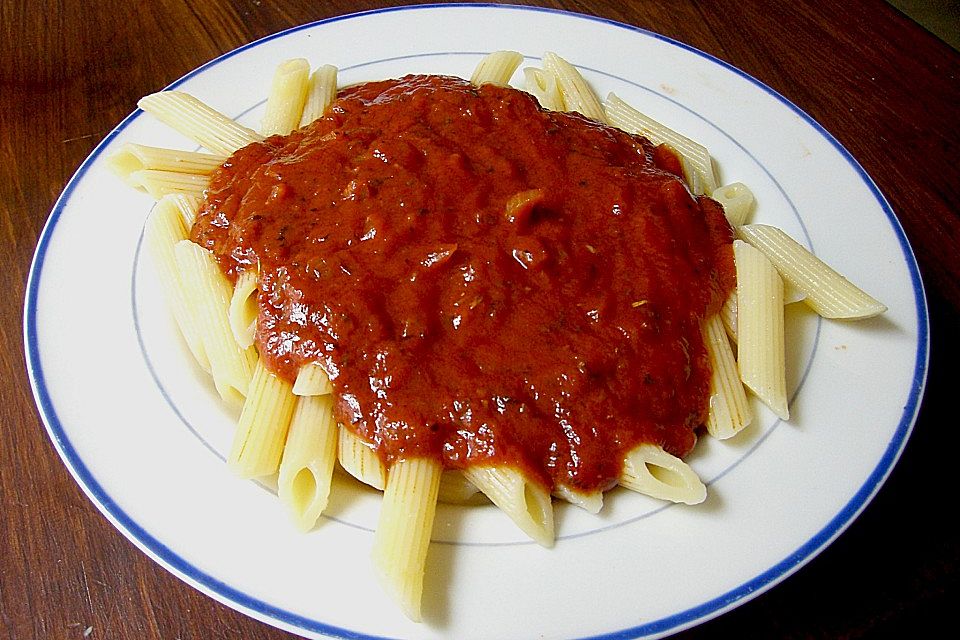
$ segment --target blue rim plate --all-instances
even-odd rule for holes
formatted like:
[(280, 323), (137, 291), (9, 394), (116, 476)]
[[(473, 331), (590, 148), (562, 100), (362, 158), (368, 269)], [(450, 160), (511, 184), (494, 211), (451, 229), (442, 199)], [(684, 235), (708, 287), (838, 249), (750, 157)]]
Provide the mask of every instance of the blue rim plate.
[[(923, 289), (914, 257), (895, 215), (868, 175), (831, 135), (781, 95), (724, 62), (662, 36), (608, 20), (538, 8), (491, 5), (426, 5), (348, 15), (290, 29), (219, 57), (171, 84), (255, 127), (274, 65), (293, 56), (339, 66), (344, 84), (423, 71), (467, 76), (484, 53), (503, 48), (521, 51), (532, 66), (550, 49), (573, 61), (601, 94), (610, 91), (711, 148), (725, 182), (745, 181), (758, 195), (755, 221), (779, 225), (891, 308), (883, 317), (860, 323), (823, 322), (801, 309), (787, 309), (791, 420), (783, 423), (758, 406), (756, 423), (731, 442), (702, 441), (689, 461), (709, 484), (709, 501), (695, 508), (665, 507), (641, 496), (614, 491), (599, 518), (560, 505), (557, 548), (545, 551), (524, 541), (493, 508), (440, 507), (428, 564), (424, 624), (409, 623), (379, 590), (367, 559), (379, 501), (369, 492), (338, 482), (329, 515), (307, 536), (291, 531), (269, 486), (233, 479), (222, 464), (235, 416), (217, 402), (209, 384), (190, 364), (165, 312), (148, 262), (140, 251), (141, 231), (152, 201), (126, 189), (105, 169), (104, 158), (126, 141), (185, 148), (193, 145), (136, 111), (116, 127), (79, 168), (51, 212), (38, 244), (28, 283), (24, 324), (27, 363), (36, 401), (56, 450), (87, 495), (124, 535), (171, 572), (214, 598), (267, 623), (309, 637), (500, 637), (643, 638), (667, 635), (710, 619), (765, 591), (802, 566), (840, 534), (875, 495), (903, 450), (917, 414), (928, 367), (928, 321)], [(858, 240), (865, 227), (877, 239), (868, 246)]]

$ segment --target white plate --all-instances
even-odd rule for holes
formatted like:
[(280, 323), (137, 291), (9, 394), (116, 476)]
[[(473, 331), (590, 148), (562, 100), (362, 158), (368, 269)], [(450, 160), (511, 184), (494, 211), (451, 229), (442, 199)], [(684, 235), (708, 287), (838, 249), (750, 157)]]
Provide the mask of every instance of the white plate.
[(290, 56), (338, 65), (345, 83), (423, 72), (469, 75), (483, 53), (504, 48), (520, 50), (535, 65), (543, 51), (554, 50), (578, 65), (602, 95), (612, 89), (636, 106), (709, 146), (725, 181), (741, 180), (754, 188), (759, 204), (755, 220), (780, 225), (890, 307), (882, 318), (854, 324), (820, 321), (800, 308), (787, 312), (792, 420), (783, 424), (762, 408), (754, 425), (733, 442), (701, 441), (690, 462), (709, 483), (710, 499), (696, 508), (661, 505), (636, 494), (614, 492), (600, 517), (558, 506), (558, 544), (550, 551), (526, 542), (494, 508), (441, 507), (428, 563), (424, 624), (411, 624), (380, 591), (368, 560), (379, 499), (357, 488), (338, 487), (329, 517), (307, 536), (294, 532), (269, 489), (233, 478), (222, 463), (234, 424), (203, 376), (189, 366), (140, 253), (141, 229), (152, 201), (123, 187), (104, 167), (104, 158), (124, 142), (193, 147), (138, 111), (129, 117), (96, 148), (65, 189), (41, 236), (30, 278), (25, 313), (27, 356), (36, 399), (56, 448), (89, 497), (128, 538), (173, 573), (215, 598), (264, 621), (304, 635), (479, 638), (592, 636), (628, 638), (664, 635), (709, 619), (766, 590), (805, 563), (844, 529), (875, 494), (901, 452), (912, 427), (925, 380), (928, 344), (925, 302), (916, 264), (900, 225), (872, 181), (841, 146), (803, 112), (762, 84), (716, 59), (651, 33), (604, 20), (540, 9), (490, 6), (435, 6), (393, 9), (327, 20), (264, 39), (219, 58), (173, 84), (255, 127), (274, 65)]

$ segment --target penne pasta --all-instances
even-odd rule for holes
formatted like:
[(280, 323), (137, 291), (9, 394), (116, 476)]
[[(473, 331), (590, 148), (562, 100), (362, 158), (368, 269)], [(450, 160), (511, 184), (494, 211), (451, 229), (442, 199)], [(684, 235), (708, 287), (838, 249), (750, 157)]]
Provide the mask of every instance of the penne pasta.
[(299, 126), (307, 97), (310, 78), (310, 65), (305, 59), (299, 58), (282, 62), (275, 71), (266, 105), (265, 113), (261, 122), (260, 131), (264, 136), (279, 135), (286, 135)]
[(180, 213), (183, 224), (189, 235), (189, 229), (192, 228), (199, 210), (200, 200), (198, 197), (184, 194), (171, 197), (172, 202), (175, 204)]
[(331, 382), (326, 372), (320, 364), (316, 363), (303, 365), (299, 371), (293, 386), (293, 394), (307, 396), (311, 395), (323, 395), (333, 393), (333, 388)]
[(499, 86), (507, 86), (514, 73), (524, 59), (520, 53), (513, 51), (496, 51), (485, 56), (476, 67), (470, 79), (471, 83), (476, 86), (487, 83)]
[(524, 89), (536, 97), (540, 105), (545, 109), (556, 111), (564, 111), (565, 107), (558, 83), (555, 75), (535, 67), (528, 67), (523, 70), (524, 80)]
[(782, 419), (786, 420), (789, 416), (786, 391), (783, 303), (783, 283), (777, 271), (763, 253), (743, 241), (737, 240), (734, 244), (734, 250), (737, 279), (737, 295), (738, 365), (743, 383)]
[(238, 345), (244, 349), (253, 345), (256, 331), (256, 324), (258, 312), (257, 298), (259, 274), (257, 268), (251, 268), (240, 273), (234, 286), (228, 312), (231, 331)]
[(565, 105), (566, 109), (578, 112), (587, 117), (602, 123), (607, 123), (607, 117), (598, 97), (577, 69), (571, 64), (553, 52), (546, 52), (543, 58), (544, 71), (554, 75)]
[(162, 197), (148, 216), (144, 230), (144, 240), (156, 267), (164, 297), (178, 327), (192, 355), (201, 368), (209, 373), (211, 369), (206, 353), (200, 331), (191, 312), (174, 249), (176, 243), (187, 240), (187, 231), (182, 218), (182, 209), (195, 209), (197, 205), (196, 200), (185, 196), (171, 196)]
[(679, 458), (668, 453), (662, 447), (652, 444), (641, 444), (625, 456), (619, 484), (626, 488), (652, 497), (677, 503), (698, 504), (706, 499), (706, 487), (690, 466)]
[(125, 143), (119, 151), (108, 157), (107, 166), (126, 182), (137, 189), (140, 185), (130, 182), (130, 175), (141, 170), (167, 171), (182, 174), (193, 174), (207, 176), (226, 161), (226, 156), (161, 148), (131, 143)]
[(337, 457), (337, 424), (333, 414), (333, 399), (331, 395), (298, 397), (291, 419), (279, 469), (278, 495), (295, 525), (303, 532), (311, 529), (326, 507)]
[(299, 123), (301, 127), (310, 123), (324, 115), (336, 96), (337, 90), (337, 68), (332, 65), (323, 65), (314, 71), (310, 76), (307, 93), (307, 97)]
[(216, 154), (228, 155), (246, 145), (263, 139), (261, 135), (235, 122), (191, 95), (177, 91), (163, 91), (146, 96), (137, 103), (140, 108), (187, 137)]
[(345, 426), (340, 424), (338, 442), (338, 460), (342, 468), (348, 473), (361, 482), (381, 491), (386, 487), (387, 472), (381, 460), (370, 445)]
[(254, 349), (242, 349), (234, 339), (228, 323), (228, 314), (231, 286), (210, 252), (187, 240), (177, 242), (174, 248), (184, 294), (198, 335), (202, 336), (203, 348), (210, 365), (211, 374), (217, 391), (224, 400), (233, 404), (242, 403), (252, 376), (255, 356)]
[(734, 227), (740, 226), (746, 222), (753, 210), (755, 199), (750, 189), (742, 183), (736, 182), (716, 188), (710, 193), (710, 197), (722, 205), (730, 225)]
[(711, 364), (711, 393), (709, 401), (709, 412), (705, 425), (709, 434), (718, 439), (726, 439), (735, 435), (752, 421), (752, 412), (748, 403), (735, 359), (720, 316), (716, 313), (704, 322), (704, 341)]
[(802, 300), (821, 316), (834, 319), (860, 319), (873, 317), (886, 311), (887, 307), (857, 287), (778, 228), (765, 225), (744, 225), (737, 230), (738, 237), (761, 251), (773, 264), (784, 279), (806, 296)]
[[(719, 313), (725, 330), (729, 339), (733, 344), (737, 344), (737, 296), (736, 289), (729, 294), (721, 308)], [(784, 280), (784, 306), (803, 301), (806, 297), (804, 293), (790, 284), (790, 283)]]
[(465, 477), (472, 483), (509, 517), (513, 520), (516, 525), (533, 540), (544, 547), (552, 547), (554, 542), (554, 519), (550, 493), (540, 485), (528, 479), (521, 471), (508, 467), (481, 465), (473, 465), (463, 471)]
[(719, 312), (723, 325), (728, 337), (734, 345), (737, 341), (737, 296), (736, 287), (726, 298)]
[(130, 186), (145, 191), (153, 198), (159, 199), (166, 195), (187, 195), (201, 198), (209, 183), (209, 177), (204, 175), (147, 169), (132, 172), (127, 178), (127, 182)]
[(553, 492), (554, 496), (567, 502), (583, 509), (590, 513), (595, 514), (599, 513), (603, 505), (603, 493), (599, 491), (584, 492), (561, 484), (556, 487)]
[(717, 183), (710, 154), (704, 146), (682, 135), (640, 112), (611, 92), (603, 105), (609, 123), (627, 132), (642, 135), (655, 144), (666, 144), (680, 155), (688, 185), (693, 193), (700, 195), (713, 193), (717, 188)]
[(373, 545), (373, 560), (386, 591), (391, 594), (411, 620), (421, 621), (421, 601), (425, 563), (433, 525), (442, 467), (439, 461), (425, 458), (415, 458), (398, 461), (390, 468)]
[(267, 370), (262, 361), (258, 360), (240, 416), (227, 463), (230, 468), (241, 477), (250, 478), (270, 475), (278, 471), (296, 399), (291, 392), (291, 385)]

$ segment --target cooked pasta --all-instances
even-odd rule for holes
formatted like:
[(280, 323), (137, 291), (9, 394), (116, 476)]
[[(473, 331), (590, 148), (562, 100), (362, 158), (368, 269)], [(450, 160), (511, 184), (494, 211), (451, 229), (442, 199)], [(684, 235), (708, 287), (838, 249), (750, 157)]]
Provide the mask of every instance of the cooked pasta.
[(299, 371), (293, 386), (293, 393), (296, 395), (323, 395), (333, 393), (332, 385), (328, 375), (321, 365), (314, 363), (305, 365)]
[(512, 76), (523, 60), (523, 56), (519, 53), (514, 51), (496, 51), (484, 57), (477, 66), (471, 78), (471, 83), (477, 86), (487, 83), (503, 86), (507, 86)]
[(373, 560), (386, 590), (394, 595), (407, 616), (414, 621), (421, 621), (421, 599), (425, 566), (435, 513), (442, 467), (439, 461), (423, 458), (413, 458), (396, 462), (389, 471), (373, 546)]
[(300, 126), (305, 126), (323, 115), (335, 98), (337, 89), (337, 68), (331, 65), (323, 65), (313, 72), (310, 76), (306, 101), (300, 119)]
[(292, 415), (279, 469), (278, 494), (296, 527), (304, 532), (311, 529), (326, 507), (337, 458), (337, 424), (333, 414), (333, 398), (328, 394), (297, 397), (296, 406)]
[(553, 495), (592, 514), (596, 514), (601, 511), (603, 504), (603, 493), (599, 491), (584, 492), (568, 486), (561, 484), (554, 489)]
[(549, 110), (558, 111), (565, 111), (565, 104), (555, 75), (540, 68), (529, 67), (523, 69), (524, 81), (524, 89), (535, 96), (542, 107)]
[(727, 297), (724, 302), (719, 313), (725, 330), (729, 339), (735, 344), (737, 340), (737, 293), (735, 289)]
[(482, 465), (472, 465), (463, 471), (465, 477), (482, 492), (498, 507), (525, 533), (533, 540), (544, 547), (552, 547), (554, 543), (554, 517), (550, 494), (538, 483), (529, 479), (521, 472), (511, 467)]
[(276, 473), (279, 467), (290, 423), (296, 403), (296, 397), (292, 393), (290, 384), (272, 373), (258, 360), (240, 416), (227, 463), (240, 477), (249, 478), (267, 476)]
[(256, 295), (258, 288), (259, 273), (256, 268), (246, 270), (239, 275), (235, 284), (228, 311), (231, 330), (238, 345), (243, 348), (251, 347), (254, 342), (258, 309)]
[(180, 281), (197, 334), (202, 337), (203, 350), (209, 363), (215, 386), (222, 399), (233, 404), (241, 404), (247, 394), (247, 388), (253, 375), (253, 367), (256, 356), (252, 348), (242, 349), (234, 339), (228, 320), (229, 301), (232, 293), (230, 284), (222, 273), (211, 253), (186, 239), (175, 244), (174, 250), (180, 274)]
[(144, 240), (156, 267), (165, 300), (190, 351), (197, 363), (210, 374), (211, 367), (204, 345), (203, 337), (192, 312), (174, 249), (177, 243), (187, 240), (187, 231), (184, 224), (183, 209), (195, 210), (198, 205), (196, 199), (185, 196), (165, 196), (157, 204), (147, 219), (144, 231)]
[(387, 471), (381, 460), (372, 447), (349, 429), (340, 424), (338, 443), (338, 460), (342, 468), (360, 482), (382, 491), (386, 485)]
[(607, 119), (604, 109), (595, 93), (577, 69), (570, 63), (554, 53), (548, 51), (543, 58), (544, 71), (553, 75), (563, 97), (563, 101), (566, 108), (578, 112), (587, 117), (606, 124)]
[(247, 144), (261, 140), (262, 136), (254, 131), (241, 125), (192, 96), (178, 91), (163, 91), (146, 96), (138, 102), (138, 106), (172, 128), (216, 154), (229, 155)]
[(710, 193), (711, 197), (722, 205), (729, 221), (732, 226), (736, 227), (745, 223), (753, 210), (755, 199), (750, 189), (742, 183), (736, 182), (716, 188)]
[(741, 241), (734, 241), (734, 247), (737, 276), (737, 302), (738, 364), (743, 383), (780, 417), (785, 420), (789, 417), (786, 392), (783, 299), (783, 286), (781, 278), (773, 266), (760, 251)]
[(804, 294), (803, 301), (822, 317), (840, 319), (856, 319), (869, 318), (883, 313), (887, 307), (854, 285), (778, 228), (759, 224), (741, 226), (737, 231), (739, 237), (759, 249), (773, 264), (784, 279)]
[(700, 195), (713, 193), (717, 188), (717, 183), (710, 154), (705, 147), (647, 116), (631, 106), (611, 92), (602, 106), (610, 124), (629, 132), (643, 135), (655, 144), (666, 144), (680, 155), (687, 181), (693, 193)]
[(264, 136), (287, 134), (299, 126), (307, 97), (310, 80), (310, 64), (304, 59), (300, 58), (285, 61), (278, 66), (273, 79), (267, 101), (265, 113), (261, 122), (260, 131)]
[(465, 504), (474, 502), (476, 497), (481, 495), (479, 489), (469, 481), (461, 471), (457, 470), (445, 470), (441, 477), (437, 501), (450, 504)]
[(209, 182), (208, 176), (203, 175), (148, 169), (143, 169), (131, 172), (126, 179), (129, 185), (147, 192), (152, 198), (159, 199), (166, 195), (187, 195), (197, 197), (202, 197), (203, 193)]
[(696, 504), (703, 502), (706, 497), (706, 487), (690, 466), (679, 458), (670, 454), (657, 445), (651, 444), (641, 444), (625, 456), (619, 484), (626, 488), (652, 497), (679, 503)]
[(131, 143), (126, 143), (113, 155), (107, 159), (107, 166), (126, 182), (139, 189), (139, 184), (131, 183), (130, 178), (131, 174), (142, 170), (165, 171), (183, 174), (209, 175), (226, 160), (228, 156), (161, 148)]
[(705, 343), (712, 367), (711, 390), (708, 418), (705, 425), (711, 436), (720, 439), (726, 439), (735, 435), (752, 421), (752, 413), (740, 377), (736, 362), (721, 319), (719, 315), (713, 315), (704, 322)]

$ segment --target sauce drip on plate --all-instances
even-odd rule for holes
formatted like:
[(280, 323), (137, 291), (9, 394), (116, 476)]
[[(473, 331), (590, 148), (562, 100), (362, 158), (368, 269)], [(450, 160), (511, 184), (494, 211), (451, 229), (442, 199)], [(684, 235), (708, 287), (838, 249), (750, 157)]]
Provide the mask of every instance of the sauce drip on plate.
[(338, 418), (374, 445), (386, 463), (406, 456), (436, 456), (450, 469), (489, 461), (518, 466), (549, 488), (561, 484), (581, 490), (609, 488), (618, 478), (624, 452), (643, 442), (656, 443), (679, 457), (689, 452), (707, 412), (710, 372), (699, 326), (733, 287), (732, 233), (719, 205), (706, 198), (692, 198), (677, 173), (680, 165), (669, 150), (574, 114), (544, 111), (524, 92), (439, 76), (411, 76), (344, 89), (324, 118), (287, 136), (275, 136), (237, 151), (214, 176), (191, 238), (214, 253), (228, 276), (259, 265), (260, 281), (257, 345), (270, 370), (291, 381), (303, 363), (320, 362), (330, 374), (338, 399)]

